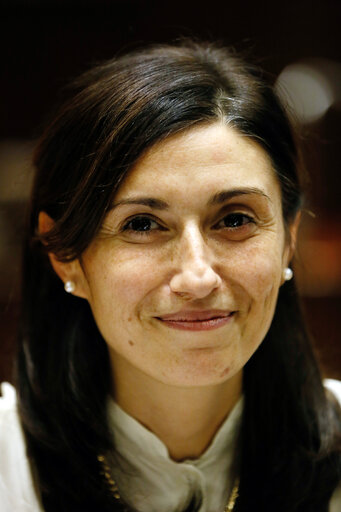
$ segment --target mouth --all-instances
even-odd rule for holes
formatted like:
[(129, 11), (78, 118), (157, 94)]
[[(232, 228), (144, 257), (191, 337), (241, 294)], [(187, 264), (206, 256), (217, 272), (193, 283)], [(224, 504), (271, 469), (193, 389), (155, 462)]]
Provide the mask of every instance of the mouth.
[(176, 329), (194, 331), (205, 331), (219, 328), (229, 323), (232, 319), (236, 312), (234, 311), (210, 310), (206, 311), (184, 311), (173, 314), (165, 315), (156, 318), (168, 327)]

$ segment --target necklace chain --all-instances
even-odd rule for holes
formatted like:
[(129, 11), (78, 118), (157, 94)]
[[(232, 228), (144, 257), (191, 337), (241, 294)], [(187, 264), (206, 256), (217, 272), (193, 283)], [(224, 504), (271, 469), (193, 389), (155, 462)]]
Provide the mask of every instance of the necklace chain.
[[(112, 476), (110, 468), (104, 455), (98, 455), (97, 458), (101, 466), (100, 474), (103, 476), (111, 493), (116, 500), (121, 500), (121, 498), (118, 487), (115, 481)], [(239, 478), (236, 478), (235, 482), (230, 495), (229, 500), (223, 512), (229, 512), (233, 511), (237, 499), (239, 495)]]

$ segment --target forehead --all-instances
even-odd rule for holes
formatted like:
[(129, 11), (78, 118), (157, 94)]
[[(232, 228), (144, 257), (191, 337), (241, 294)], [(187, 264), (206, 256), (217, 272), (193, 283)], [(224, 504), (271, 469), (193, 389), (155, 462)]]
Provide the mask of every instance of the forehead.
[(240, 134), (232, 128), (220, 123), (196, 127), (168, 138), (152, 147), (142, 156), (131, 170), (116, 195), (116, 200), (127, 199), (137, 194), (145, 193), (149, 195), (171, 195), (175, 193), (175, 197), (186, 196), (188, 200), (197, 196), (214, 194), (222, 188), (229, 189), (244, 187), (259, 188), (272, 197), (280, 201), (280, 190), (279, 183), (269, 157), (265, 151), (258, 144), (248, 137)]

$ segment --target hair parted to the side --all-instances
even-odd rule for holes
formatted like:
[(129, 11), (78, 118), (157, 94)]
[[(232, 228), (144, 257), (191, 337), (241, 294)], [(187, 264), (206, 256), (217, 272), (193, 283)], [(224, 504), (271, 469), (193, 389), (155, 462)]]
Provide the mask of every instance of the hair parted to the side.
[[(65, 294), (62, 283), (52, 270), (46, 252), (53, 252), (59, 259), (70, 260), (79, 257), (96, 235), (119, 187), (132, 166), (147, 148), (165, 138), (199, 124), (223, 122), (256, 141), (265, 149), (271, 159), (281, 187), (284, 223), (288, 226), (300, 208), (301, 196), (297, 151), (289, 121), (271, 86), (265, 81), (261, 70), (244, 62), (231, 50), (211, 44), (187, 41), (174, 45), (161, 45), (133, 52), (95, 67), (74, 82), (69, 100), (64, 103), (38, 143), (34, 159), (37, 170), (32, 193), (31, 209), (23, 260), (22, 315), (17, 366), (17, 382), (20, 412), (29, 452), (36, 469), (43, 505), (47, 512), (124, 510), (124, 506), (112, 500), (100, 475), (97, 454), (116, 447), (106, 417), (106, 403), (110, 382), (110, 371), (106, 345), (95, 324), (89, 307), (85, 300)], [(245, 367), (244, 381), (245, 407), (237, 461), (241, 477), (240, 494), (236, 507), (237, 511), (327, 512), (329, 499), (341, 476), (340, 422), (335, 408), (328, 402), (302, 320), (293, 280), (280, 290), (275, 316), (264, 342)], [(54, 228), (42, 235), (38, 231), (38, 215), (43, 210), (55, 220)], [(193, 502), (186, 510), (197, 510)]]

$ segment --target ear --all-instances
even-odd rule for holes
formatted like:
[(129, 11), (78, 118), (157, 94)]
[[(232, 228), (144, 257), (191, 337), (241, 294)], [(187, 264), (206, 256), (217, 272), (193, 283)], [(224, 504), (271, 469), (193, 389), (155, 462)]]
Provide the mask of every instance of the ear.
[(294, 255), (296, 249), (298, 228), (299, 228), (300, 223), (301, 219), (301, 211), (298, 211), (293, 221), (290, 225), (289, 227), (290, 237), (290, 258), (289, 262), (290, 262)]
[(296, 247), (297, 239), (297, 234), (301, 219), (301, 211), (299, 211), (296, 215), (294, 219), (290, 224), (288, 229), (289, 231), (288, 235), (289, 237), (284, 257), (284, 262), (285, 266), (289, 266), (290, 263), (294, 255)]
[[(88, 283), (83, 269), (78, 258), (71, 261), (64, 262), (59, 260), (54, 253), (50, 252), (48, 254), (50, 262), (55, 272), (63, 282), (64, 284), (68, 281), (72, 281), (75, 285), (75, 289), (72, 294), (79, 297), (88, 299), (89, 293)], [(54, 220), (45, 212), (39, 212), (38, 227), (40, 234), (46, 233), (52, 229), (54, 225)]]

